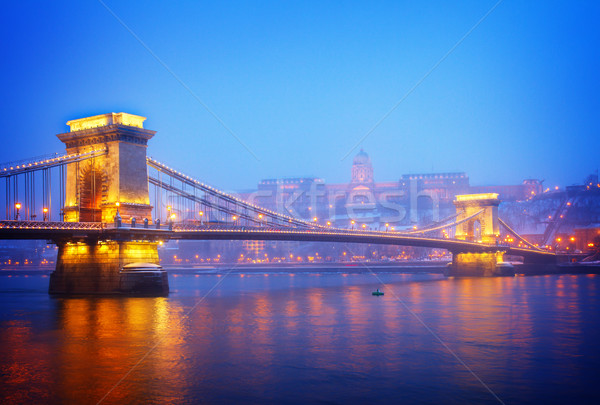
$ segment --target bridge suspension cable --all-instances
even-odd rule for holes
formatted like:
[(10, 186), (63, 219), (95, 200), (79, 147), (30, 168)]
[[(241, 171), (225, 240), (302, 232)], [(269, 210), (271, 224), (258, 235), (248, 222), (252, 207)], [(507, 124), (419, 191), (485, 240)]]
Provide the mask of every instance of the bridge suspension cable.
[[(318, 228), (322, 226), (267, 209), (248, 202), (203, 183), (168, 166), (152, 158), (147, 157), (148, 166), (158, 171), (156, 177), (149, 174), (149, 183), (157, 187), (172, 193), (185, 200), (199, 204), (225, 214), (234, 215), (240, 220), (245, 220), (255, 224), (265, 225), (269, 222), (282, 226), (306, 228)], [(161, 179), (161, 174), (169, 176), (169, 183)], [(181, 183), (181, 187), (175, 186), (172, 180), (176, 180)], [(186, 186), (193, 189), (189, 191), (186, 190)], [(161, 196), (157, 195), (157, 199), (161, 200)]]
[[(441, 220), (418, 229), (408, 229), (399, 231), (402, 233), (411, 234), (425, 233), (431, 231), (440, 229), (440, 225), (442, 228), (446, 227), (446, 223), (450, 220), (456, 218), (460, 213), (457, 213), (446, 217)], [(453, 224), (448, 224), (451, 226)]]
[[(475, 217), (476, 217), (484, 212), (484, 210), (481, 210), (461, 220), (450, 224), (445, 224), (437, 226), (436, 227), (406, 232), (406, 234), (414, 234), (427, 233), (435, 231), (442, 229), (455, 227)], [(460, 214), (457, 214), (453, 216), (456, 217)]]
[[(52, 221), (52, 215), (56, 213), (53, 209), (53, 201), (52, 190), (56, 185), (59, 191), (58, 202), (54, 207), (58, 207), (58, 212), (62, 215), (65, 202), (65, 183), (66, 177), (65, 170), (67, 165), (73, 163), (77, 165), (83, 161), (96, 158), (107, 153), (106, 148), (98, 148), (86, 152), (65, 154), (61, 155), (56, 154), (41, 156), (0, 164), (0, 178), (5, 179), (5, 199), (1, 202), (4, 206), (6, 220), (35, 220), (39, 218), (45, 221)], [(37, 171), (41, 171), (41, 181), (36, 179)], [(52, 171), (58, 170), (58, 176), (52, 177)]]
[(0, 178), (33, 171), (41, 170), (65, 164), (78, 162), (103, 155), (107, 153), (107, 149), (100, 149), (76, 154), (67, 154), (51, 158), (34, 161), (26, 160), (13, 165), (0, 167)]
[(534, 245), (528, 241), (520, 235), (501, 219), (499, 217), (498, 219), (500, 224), (502, 225), (512, 234), (518, 239), (524, 243), (528, 246), (534, 249), (539, 251), (543, 251), (544, 250)]
[(45, 154), (32, 157), (29, 157), (22, 159), (0, 163), (0, 168), (8, 167), (13, 166), (20, 165), (42, 161), (53, 158), (58, 157), (65, 153), (59, 152), (55, 152), (53, 153)]

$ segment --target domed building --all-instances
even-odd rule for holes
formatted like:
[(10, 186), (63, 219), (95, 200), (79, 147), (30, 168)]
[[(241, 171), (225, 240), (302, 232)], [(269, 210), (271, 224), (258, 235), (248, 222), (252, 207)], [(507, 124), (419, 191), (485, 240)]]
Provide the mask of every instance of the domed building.
[[(470, 186), (468, 175), (463, 172), (417, 173), (402, 174), (395, 180), (375, 182), (373, 165), (370, 156), (361, 148), (352, 161), (350, 183), (326, 183), (324, 179), (316, 177), (310, 177), (263, 179), (256, 190), (249, 191), (241, 197), (271, 210), (311, 221), (316, 217), (319, 224), (347, 228), (357, 227), (386, 230), (386, 224), (397, 229), (413, 225), (423, 226), (453, 215), (456, 209), (453, 203), (455, 195), (479, 193), (499, 193), (502, 200), (520, 201), (542, 192), (541, 182), (537, 180), (525, 180), (522, 185), (510, 186)], [(395, 160), (401, 161), (400, 153)]]
[(347, 196), (345, 204), (345, 209), (347, 217), (363, 223), (373, 224), (379, 222), (379, 212), (377, 209), (377, 202), (375, 194), (375, 187), (372, 163), (370, 158), (366, 152), (361, 148), (358, 154), (354, 157), (351, 172), (351, 182), (348, 186), (347, 191)]
[(373, 169), (372, 165), (371, 160), (367, 153), (361, 148), (360, 152), (355, 156), (353, 160), (351, 182), (355, 184), (357, 183), (361, 184), (370, 183), (374, 183)]

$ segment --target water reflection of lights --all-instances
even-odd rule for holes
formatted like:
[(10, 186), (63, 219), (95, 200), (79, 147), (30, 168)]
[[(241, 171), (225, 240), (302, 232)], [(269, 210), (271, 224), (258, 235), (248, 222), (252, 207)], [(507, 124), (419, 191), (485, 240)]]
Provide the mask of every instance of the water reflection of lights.
[[(113, 402), (147, 401), (158, 396), (168, 402), (189, 399), (214, 387), (219, 392), (229, 389), (232, 380), (236, 381), (239, 392), (262, 392), (299, 375), (310, 378), (341, 373), (364, 376), (380, 373), (406, 379), (419, 373), (428, 376), (434, 385), (443, 381), (456, 387), (475, 388), (477, 383), (395, 298), (395, 294), (428, 325), (485, 381), (508, 397), (515, 381), (529, 381), (532, 372), (540, 369), (540, 356), (560, 362), (561, 372), (570, 377), (579, 372), (586, 325), (582, 317), (587, 305), (597, 303), (597, 276), (556, 276), (474, 279), (430, 279), (415, 281), (415, 275), (382, 275), (389, 293), (382, 299), (374, 299), (369, 295), (375, 282), (363, 275), (336, 279), (342, 283), (331, 284), (332, 276), (317, 278), (299, 274), (294, 276), (270, 274), (274, 277), (234, 278), (228, 281), (238, 283), (234, 294), (229, 284), (223, 295), (213, 294), (186, 317), (198, 294), (198, 286), (215, 282), (220, 275), (203, 276), (200, 280), (182, 275), (178, 283), (193, 282), (197, 288), (183, 295), (175, 294), (168, 298), (82, 299), (55, 299), (54, 324), (43, 335), (36, 332), (36, 325), (22, 320), (3, 322), (0, 335), (4, 350), (2, 382), (9, 381), (3, 388), (21, 385), (40, 387), (48, 392), (39, 402), (78, 402), (83, 397), (95, 402), (153, 346), (160, 341), (156, 349), (109, 399)], [(288, 376), (289, 368), (300, 364)]]

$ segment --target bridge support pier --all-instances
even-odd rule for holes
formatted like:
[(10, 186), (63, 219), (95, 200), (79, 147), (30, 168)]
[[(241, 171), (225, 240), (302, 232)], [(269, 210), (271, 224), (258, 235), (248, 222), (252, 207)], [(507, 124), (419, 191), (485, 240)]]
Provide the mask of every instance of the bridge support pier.
[(159, 260), (157, 246), (157, 242), (106, 241), (90, 242), (64, 242), (58, 244), (59, 248), (56, 268), (50, 277), (49, 293), (54, 294), (138, 294), (158, 296), (168, 295), (169, 290), (167, 274), (164, 270), (140, 272), (137, 278), (139, 282), (131, 282), (131, 272), (126, 275), (121, 272), (125, 265), (135, 263), (158, 264)]
[(459, 252), (461, 253), (453, 253), (453, 260), (448, 266), (446, 272), (446, 276), (465, 277), (480, 277), (503, 276), (515, 276), (514, 267), (509, 263), (503, 261), (504, 252), (491, 252), (469, 253)]

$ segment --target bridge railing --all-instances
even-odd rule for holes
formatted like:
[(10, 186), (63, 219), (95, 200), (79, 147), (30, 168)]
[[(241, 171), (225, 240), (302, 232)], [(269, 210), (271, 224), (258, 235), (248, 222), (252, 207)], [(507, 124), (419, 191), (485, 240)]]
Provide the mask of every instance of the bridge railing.
[(104, 229), (106, 224), (98, 222), (69, 222), (47, 221), (33, 221), (11, 220), (2, 220), (0, 223), (0, 228), (15, 229)]
[[(134, 223), (114, 222), (110, 223), (94, 222), (70, 222), (46, 221), (0, 220), (0, 229), (6, 230), (10, 229), (21, 230), (94, 230), (98, 231), (107, 230), (121, 230), (146, 229), (156, 231), (182, 233), (192, 232), (207, 233), (216, 231), (220, 232), (251, 233), (257, 232), (307, 234), (340, 235), (361, 235), (367, 237), (378, 236), (384, 238), (396, 238), (401, 237), (422, 240), (458, 241), (460, 240), (441, 237), (409, 234), (400, 232), (356, 229), (350, 229), (330, 227), (296, 228), (272, 226), (258, 226), (223, 224), (192, 224), (179, 222), (157, 223)], [(545, 252), (536, 246), (518, 246), (518, 249)], [(516, 247), (498, 242), (494, 246), (504, 249), (510, 249)]]

